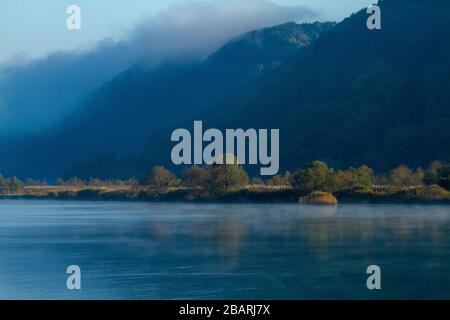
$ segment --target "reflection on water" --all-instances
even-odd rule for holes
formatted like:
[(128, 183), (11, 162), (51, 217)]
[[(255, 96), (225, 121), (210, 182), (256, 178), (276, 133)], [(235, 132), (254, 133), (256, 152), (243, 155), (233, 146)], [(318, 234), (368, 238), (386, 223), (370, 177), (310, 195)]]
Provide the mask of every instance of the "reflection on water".
[[(340, 299), (361, 298), (450, 298), (450, 209), (444, 206), (380, 205), (346, 205), (335, 207), (284, 205), (149, 204), (145, 203), (0, 201), (0, 298), (163, 299), (203, 298), (216, 299), (277, 299), (330, 298)], [(373, 292), (366, 289), (366, 267), (372, 264), (378, 264), (382, 270), (382, 291)], [(80, 265), (82, 272), (82, 291), (67, 291), (66, 286), (66, 267), (73, 264)]]

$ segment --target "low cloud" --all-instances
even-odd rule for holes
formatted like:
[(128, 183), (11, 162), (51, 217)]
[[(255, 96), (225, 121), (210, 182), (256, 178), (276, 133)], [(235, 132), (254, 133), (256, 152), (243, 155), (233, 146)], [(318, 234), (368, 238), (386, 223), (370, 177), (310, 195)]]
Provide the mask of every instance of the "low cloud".
[(157, 56), (175, 56), (181, 53), (191, 53), (195, 56), (204, 56), (217, 49), (226, 42), (237, 36), (246, 32), (291, 21), (306, 21), (316, 17), (312, 11), (303, 7), (285, 7), (267, 1), (255, 0), (226, 0), (228, 1), (190, 3), (176, 6), (154, 18), (145, 20), (140, 25), (135, 31), (132, 42), (145, 45), (145, 51)]
[(289, 7), (277, 5), (265, 0), (226, 0), (210, 2), (194, 2), (175, 6), (155, 16), (143, 19), (129, 34), (127, 38), (121, 41), (104, 40), (99, 42), (89, 51), (56, 52), (44, 58), (25, 63), (11, 63), (0, 68), (0, 136), (30, 133), (58, 123), (64, 117), (78, 108), (87, 94), (132, 65), (138, 63), (145, 63), (149, 68), (165, 60), (177, 60), (181, 59), (198, 60), (202, 59), (231, 39), (246, 32), (290, 21), (310, 21), (316, 17), (312, 11), (303, 7)]

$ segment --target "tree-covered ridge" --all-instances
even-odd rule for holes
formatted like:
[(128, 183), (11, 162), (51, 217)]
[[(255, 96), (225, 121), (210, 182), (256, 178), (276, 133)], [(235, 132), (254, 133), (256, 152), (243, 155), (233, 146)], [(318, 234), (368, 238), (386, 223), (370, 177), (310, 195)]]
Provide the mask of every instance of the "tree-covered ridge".
[[(20, 154), (20, 159), (30, 158), (30, 154), (41, 155), (32, 158), (34, 168), (46, 166), (56, 170), (55, 163), (76, 164), (65, 176), (121, 178), (144, 174), (149, 165), (161, 164), (173, 171), (180, 170), (170, 165), (170, 133), (177, 128), (184, 127), (195, 119), (201, 119), (208, 128), (280, 128), (280, 157), (282, 170), (292, 170), (318, 159), (337, 169), (367, 165), (379, 173), (404, 164), (413, 167), (425, 166), (435, 159), (450, 160), (450, 2), (445, 0), (380, 0), (382, 15), (382, 30), (368, 30), (366, 26), (367, 12), (363, 10), (351, 16), (317, 38), (311, 32), (311, 43), (297, 33), (306, 34), (311, 26), (288, 24), (249, 34), (228, 44), (200, 65), (182, 67), (165, 65), (150, 71), (137, 67), (121, 75), (99, 92), (97, 109), (89, 126), (82, 120), (66, 134), (61, 134), (58, 141), (51, 140), (59, 153), (51, 159), (41, 151), (46, 143), (33, 143), (34, 150)], [(109, 152), (105, 146), (128, 146), (141, 144), (145, 141), (145, 147), (138, 156), (118, 157), (116, 152)], [(152, 128), (152, 133), (147, 139), (143, 129)], [(291, 51), (281, 64), (277, 58)], [(306, 47), (296, 48), (298, 43), (310, 43)], [(142, 105), (152, 106), (142, 114)], [(279, 39), (284, 45), (279, 45), (273, 38)], [(187, 104), (191, 114), (184, 113)], [(252, 175), (252, 167), (244, 168)], [(23, 172), (8, 171), (21, 176)]]
[[(367, 12), (363, 10), (344, 20), (308, 46), (298, 50), (276, 69), (269, 72), (245, 86), (241, 86), (199, 115), (196, 119), (202, 119), (205, 126), (222, 129), (231, 128), (280, 128), (280, 156), (282, 169), (293, 170), (300, 164), (306, 164), (316, 159), (324, 161), (337, 168), (367, 164), (379, 172), (403, 164), (414, 167), (425, 166), (435, 159), (450, 160), (450, 48), (450, 5), (449, 1), (386, 0), (380, 2), (382, 13), (382, 30), (368, 30), (366, 26)], [(140, 156), (133, 159), (133, 167), (142, 170), (149, 163), (163, 163), (170, 166), (170, 145), (166, 142), (172, 128), (154, 133), (147, 141), (146, 146)]]
[[(105, 154), (126, 154), (140, 152), (147, 138), (155, 129), (168, 127), (190, 118), (195, 114), (201, 114), (223, 96), (233, 94), (238, 87), (244, 86), (278, 67), (302, 46), (308, 45), (335, 25), (331, 23), (298, 24), (289, 23), (283, 25), (252, 32), (230, 42), (201, 62), (186, 62), (184, 57), (179, 57), (178, 62), (164, 63), (154, 68), (149, 68), (142, 64), (136, 65), (118, 75), (95, 92), (83, 102), (84, 106), (78, 113), (70, 115), (64, 124), (36, 137), (26, 137), (11, 144), (7, 157), (0, 157), (0, 166), (9, 173), (21, 176), (50, 177), (55, 178), (76, 164), (101, 156), (95, 168), (89, 174), (73, 173), (84, 177), (93, 176), (126, 177), (131, 171), (123, 172), (114, 165), (114, 156), (110, 157), (110, 164), (115, 170), (102, 170), (107, 164)], [(102, 171), (110, 171), (104, 175)]]
[[(211, 126), (234, 127), (261, 127), (280, 128), (281, 137), (281, 158), (287, 168), (291, 168), (297, 163), (305, 163), (320, 158), (338, 167), (352, 165), (357, 166), (364, 163), (382, 170), (404, 163), (414, 166), (424, 165), (436, 158), (450, 160), (450, 46), (450, 2), (438, 0), (434, 1), (387, 0), (380, 3), (383, 16), (382, 30), (370, 31), (364, 26), (368, 15), (362, 11), (345, 20), (308, 47), (301, 50), (267, 78), (260, 93), (250, 101), (233, 110), (239, 110), (234, 117), (223, 117), (227, 120), (221, 123), (219, 115)], [(224, 104), (217, 109), (224, 109)]]

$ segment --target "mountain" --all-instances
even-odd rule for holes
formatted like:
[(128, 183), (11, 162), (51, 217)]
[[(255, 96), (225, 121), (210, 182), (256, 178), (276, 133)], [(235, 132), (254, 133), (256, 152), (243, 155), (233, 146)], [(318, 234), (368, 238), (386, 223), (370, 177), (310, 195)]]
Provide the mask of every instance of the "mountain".
[(107, 154), (130, 154), (140, 151), (146, 138), (154, 129), (167, 127), (183, 120), (196, 113), (200, 113), (224, 96), (231, 94), (235, 89), (245, 85), (273, 70), (300, 48), (308, 45), (318, 38), (322, 33), (331, 29), (335, 23), (321, 23), (305, 24), (287, 23), (282, 25), (248, 33), (228, 43), (201, 63), (164, 63), (157, 67), (149, 69), (144, 65), (136, 65), (117, 76), (85, 99), (84, 106), (77, 113), (73, 114), (61, 125), (42, 134), (14, 141), (14, 144), (2, 148), (9, 153), (0, 158), (0, 167), (4, 174), (38, 177), (56, 177), (75, 164), (96, 157), (105, 158)]
[[(280, 158), (282, 169), (294, 169), (316, 159), (323, 160), (336, 167), (366, 164), (378, 170), (385, 170), (401, 164), (412, 166), (423, 166), (436, 159), (450, 162), (450, 2), (442, 0), (425, 1), (413, 0), (386, 0), (378, 2), (382, 13), (382, 30), (370, 30), (365, 26), (369, 15), (363, 10), (347, 18), (310, 45), (299, 50), (276, 69), (257, 79), (257, 83), (224, 98), (201, 117), (205, 127), (226, 128), (280, 128)], [(170, 133), (173, 127), (152, 136), (139, 158), (133, 159), (133, 166), (144, 170), (144, 166), (156, 163), (170, 164)], [(192, 127), (192, 123), (184, 122), (186, 126)]]
[[(145, 137), (155, 128), (163, 128), (167, 125), (178, 123), (190, 115), (200, 113), (214, 103), (221, 97), (231, 93), (237, 88), (276, 68), (299, 48), (310, 44), (323, 32), (329, 30), (334, 24), (328, 23), (302, 24), (289, 23), (282, 25), (249, 33), (227, 44), (200, 64), (179, 64), (167, 63), (147, 71), (144, 66), (136, 66), (115, 78), (96, 93), (76, 125), (75, 131), (84, 132), (91, 129), (91, 134), (83, 136), (77, 135), (77, 143), (84, 146), (94, 144), (89, 152), (134, 152), (143, 146), (142, 141), (136, 137)], [(64, 124), (64, 129), (73, 132), (73, 122)], [(101, 131), (101, 135), (94, 134)]]
[[(95, 94), (89, 109), (80, 116), (79, 127), (67, 124), (65, 130), (74, 135), (61, 134), (62, 142), (53, 146), (55, 159), (53, 163), (60, 161), (59, 172), (72, 164), (76, 164), (65, 175), (112, 177), (121, 177), (144, 174), (151, 165), (162, 164), (171, 167), (170, 152), (173, 145), (170, 141), (171, 130), (182, 127), (191, 128), (193, 119), (203, 120), (204, 127), (227, 128), (280, 128), (280, 150), (281, 170), (294, 169), (316, 159), (323, 160), (335, 167), (368, 165), (380, 171), (402, 164), (414, 167), (423, 166), (436, 159), (450, 162), (450, 2), (443, 0), (385, 0), (379, 2), (382, 14), (382, 30), (367, 30), (366, 23), (369, 16), (364, 9), (334, 26), (317, 24), (312, 26), (304, 25), (301, 32), (291, 32), (296, 25), (290, 24), (248, 34), (229, 43), (202, 63), (194, 65), (176, 65), (166, 64), (152, 70), (138, 66), (119, 76)], [(144, 143), (145, 147), (138, 155), (127, 157), (122, 154)], [(49, 151), (48, 142), (33, 144), (38, 148)], [(62, 158), (57, 152), (65, 153), (67, 148), (73, 148)], [(39, 164), (39, 157), (33, 157), (33, 164)], [(18, 161), (30, 161), (25, 157), (19, 157)], [(248, 168), (254, 175), (256, 170)], [(48, 162), (48, 154), (43, 159)]]

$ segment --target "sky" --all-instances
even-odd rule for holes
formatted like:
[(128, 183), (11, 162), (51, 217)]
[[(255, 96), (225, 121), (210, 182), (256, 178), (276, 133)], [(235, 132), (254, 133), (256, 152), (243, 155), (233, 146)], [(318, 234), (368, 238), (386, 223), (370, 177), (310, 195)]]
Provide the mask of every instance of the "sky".
[[(132, 0), (128, 1), (118, 0), (57, 0), (0, 0), (0, 65), (13, 61), (28, 60), (45, 56), (53, 51), (88, 48), (100, 40), (107, 38), (118, 40), (126, 37), (138, 23), (146, 18), (157, 16), (169, 8), (179, 5), (188, 5), (193, 1), (183, 0)], [(366, 6), (375, 0), (270, 0), (274, 3), (283, 6), (302, 6), (307, 7), (317, 13), (317, 20), (330, 20), (339, 21), (353, 12)], [(67, 31), (66, 22), (67, 17), (66, 8), (73, 3), (81, 8), (82, 29), (78, 31)], [(219, 0), (203, 0), (203, 2), (214, 2)]]

